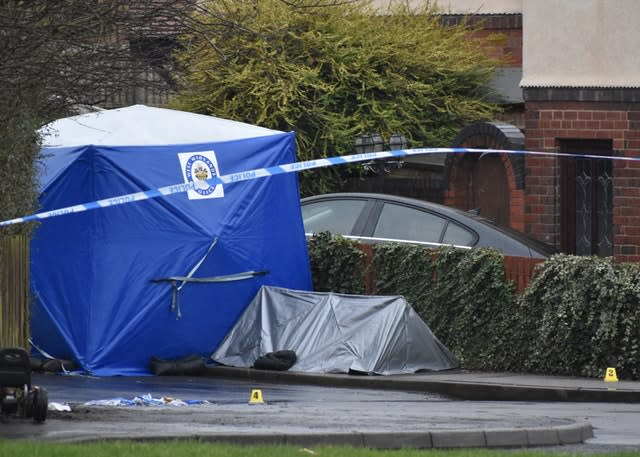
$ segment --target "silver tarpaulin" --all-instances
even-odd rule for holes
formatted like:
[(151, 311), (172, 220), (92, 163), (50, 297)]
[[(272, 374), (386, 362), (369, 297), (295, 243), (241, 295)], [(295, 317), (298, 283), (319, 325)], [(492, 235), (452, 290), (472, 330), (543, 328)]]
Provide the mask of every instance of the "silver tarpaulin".
[(351, 371), (384, 375), (412, 373), (422, 370), (443, 370), (457, 367), (458, 363), (451, 353), (437, 338), (402, 296), (368, 296), (300, 291), (267, 286), (262, 286), (243, 314), (211, 357), (213, 361), (223, 365), (239, 367), (251, 367), (257, 358), (267, 353), (283, 350), (294, 350), (298, 359), (290, 370), (303, 372), (346, 373)]

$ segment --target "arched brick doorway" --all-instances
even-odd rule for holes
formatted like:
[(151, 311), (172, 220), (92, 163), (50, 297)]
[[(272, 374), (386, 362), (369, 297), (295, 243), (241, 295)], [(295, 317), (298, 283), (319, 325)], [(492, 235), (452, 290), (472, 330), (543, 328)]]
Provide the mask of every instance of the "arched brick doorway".
[[(467, 210), (475, 210), (481, 215), (493, 220), (500, 225), (508, 226), (524, 231), (524, 159), (523, 155), (503, 154), (484, 154), (468, 153), (448, 156), (445, 166), (445, 204)], [(463, 129), (454, 140), (452, 147), (485, 149), (524, 150), (524, 135), (518, 128), (510, 124), (487, 122), (477, 122)]]

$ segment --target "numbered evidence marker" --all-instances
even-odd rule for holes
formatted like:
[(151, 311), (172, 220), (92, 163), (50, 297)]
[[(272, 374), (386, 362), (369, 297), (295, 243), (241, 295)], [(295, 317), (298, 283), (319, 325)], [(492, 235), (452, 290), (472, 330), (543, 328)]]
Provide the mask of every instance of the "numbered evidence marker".
[(262, 391), (261, 389), (252, 389), (249, 401), (249, 404), (262, 404), (264, 403)]
[(616, 369), (614, 368), (608, 367), (610, 368), (607, 368), (604, 381), (607, 382), (618, 382), (618, 378), (616, 373)]

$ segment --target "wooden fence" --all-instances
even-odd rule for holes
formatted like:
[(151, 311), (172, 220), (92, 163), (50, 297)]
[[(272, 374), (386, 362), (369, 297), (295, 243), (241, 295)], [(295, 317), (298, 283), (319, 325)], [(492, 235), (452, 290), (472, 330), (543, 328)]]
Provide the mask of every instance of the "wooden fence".
[(523, 293), (531, 280), (536, 266), (542, 263), (544, 259), (521, 257), (504, 257), (505, 276), (507, 280), (514, 282), (519, 293)]
[[(518, 293), (522, 294), (531, 281), (536, 266), (544, 262), (544, 259), (524, 257), (519, 257), (503, 256), (505, 273), (505, 280), (513, 282)], [(366, 244), (360, 244), (359, 249), (363, 251), (365, 255), (365, 263), (367, 270), (365, 277), (365, 293), (369, 294), (374, 293), (374, 289), (375, 273), (372, 268), (368, 268), (371, 264), (374, 255), (372, 245)]]
[(21, 236), (0, 238), (0, 347), (7, 347), (20, 346), (28, 349), (29, 329), (29, 242), (28, 238)]

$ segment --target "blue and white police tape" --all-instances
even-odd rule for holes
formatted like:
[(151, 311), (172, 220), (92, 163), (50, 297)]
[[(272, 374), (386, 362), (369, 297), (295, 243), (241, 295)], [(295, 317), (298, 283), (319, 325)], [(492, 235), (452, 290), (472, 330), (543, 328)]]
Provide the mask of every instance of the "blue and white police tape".
[[(254, 169), (210, 178), (206, 183), (210, 186), (233, 183), (283, 174), (352, 163), (362, 162), (390, 158), (399, 158), (415, 155), (452, 154), (504, 154), (537, 156), (578, 157), (583, 158), (634, 161), (640, 160), (635, 157), (616, 157), (583, 154), (577, 155), (565, 153), (512, 150), (458, 148), (417, 148), (365, 153), (296, 162), (271, 167)], [(49, 218), (146, 200), (194, 190), (201, 185), (192, 181), (158, 188), (75, 205), (16, 218), (0, 222), (0, 227), (45, 219)]]

